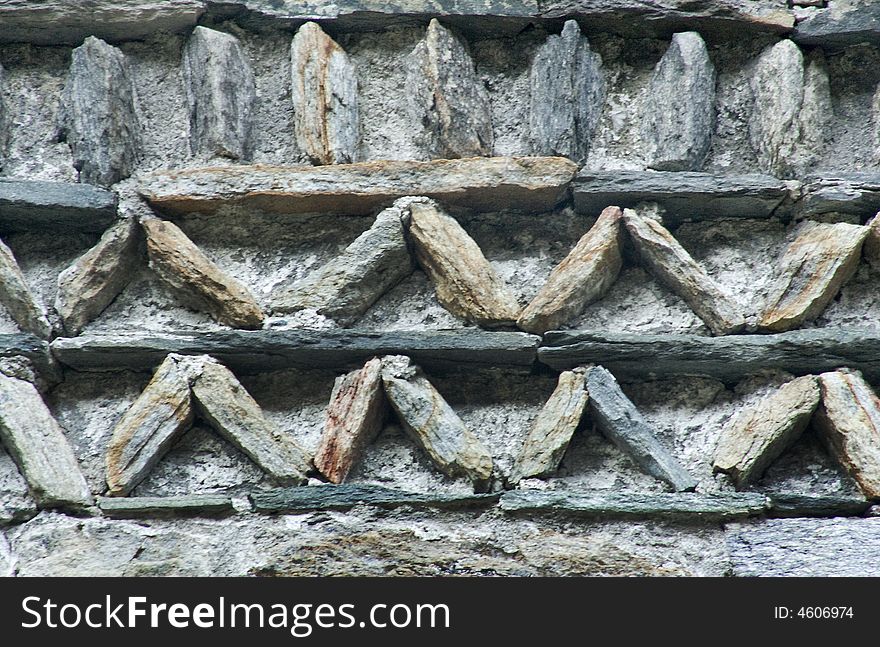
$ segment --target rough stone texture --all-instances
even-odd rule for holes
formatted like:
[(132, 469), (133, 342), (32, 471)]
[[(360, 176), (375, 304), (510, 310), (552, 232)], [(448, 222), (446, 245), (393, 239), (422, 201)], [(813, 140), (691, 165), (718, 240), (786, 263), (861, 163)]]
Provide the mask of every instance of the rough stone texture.
[(458, 36), (442, 26), (436, 19), (431, 19), (424, 39), (416, 47), (407, 61), (407, 94), (410, 119), (420, 127), (420, 145), (430, 158), (459, 158), (493, 154), (493, 137), (490, 107), (486, 90), (475, 73), (474, 64), (467, 47)]
[(264, 316), (262, 311), (246, 287), (235, 279), (226, 275), (209, 259), (199, 249), (175, 224), (155, 218), (146, 218), (140, 222), (146, 234), (150, 266), (165, 283), (189, 305), (197, 309), (206, 311), (218, 322), (232, 327), (250, 329), (261, 327)]
[(188, 40), (183, 53), (182, 73), (188, 102), (190, 123), (190, 147), (195, 154), (220, 156), (238, 160), (250, 160), (253, 149), (252, 129), (254, 124), (256, 93), (253, 72), (237, 38), (229, 34), (199, 26), (194, 29)]
[(863, 516), (871, 506), (870, 501), (860, 496), (818, 496), (791, 494), (778, 494), (770, 493), (771, 515), (777, 517), (825, 517), (848, 516)]
[(62, 121), (62, 133), (71, 147), (74, 166), (80, 173), (80, 182), (109, 186), (129, 176), (135, 168), (141, 153), (141, 137), (136, 92), (125, 56), (122, 51), (90, 35), (80, 47), (74, 48), (64, 95), (64, 115)]
[(864, 258), (875, 271), (880, 269), (880, 218), (875, 216), (872, 220), (867, 223), (867, 227), (868, 231), (863, 244), (863, 250)]
[(655, 220), (638, 215), (635, 211), (625, 209), (623, 219), (630, 238), (640, 259), (663, 284), (683, 299), (717, 336), (736, 333), (746, 326), (741, 307), (717, 285), (664, 227)]
[(866, 43), (876, 44), (880, 43), (880, 9), (870, 0), (851, 0), (843, 2), (837, 0), (828, 4), (827, 8), (810, 12), (799, 21), (792, 35), (793, 40), (806, 45), (816, 45), (839, 48)]
[(601, 56), (591, 51), (587, 38), (582, 36), (577, 22), (570, 20), (565, 23), (560, 35), (550, 35), (534, 56), (530, 72), (530, 108), (529, 117), (530, 139), (533, 153), (537, 155), (556, 155), (569, 158), (582, 163), (586, 160), (590, 145), (604, 107), (605, 87)]
[(762, 330), (778, 332), (792, 329), (819, 316), (838, 293), (843, 285), (854, 275), (861, 256), (861, 248), (869, 230), (865, 227), (843, 223), (819, 223), (807, 225), (797, 238), (786, 249), (779, 262), (779, 277), (771, 289), (767, 308), (761, 318), (759, 325)]
[(655, 69), (649, 87), (653, 108), (647, 111), (643, 123), (643, 136), (648, 146), (647, 155), (649, 168), (668, 171), (699, 171), (708, 153), (714, 129), (715, 71), (702, 38), (695, 32), (683, 32), (675, 34), (669, 47)]
[(37, 513), (37, 505), (29, 493), (27, 483), (11, 456), (4, 449), (0, 454), (0, 527), (17, 524), (32, 519)]
[(98, 507), (105, 516), (116, 519), (156, 517), (198, 516), (216, 516), (230, 513), (234, 510), (232, 500), (228, 497), (213, 495), (195, 495), (191, 496), (165, 497), (98, 497)]
[(496, 503), (499, 494), (474, 494), (454, 495), (429, 492), (425, 493), (401, 491), (377, 486), (353, 485), (344, 485), (338, 486), (324, 485), (312, 487), (279, 489), (252, 493), (250, 497), (256, 511), (270, 513), (286, 513), (319, 510), (346, 510), (363, 505), (367, 505), (390, 509), (406, 506), (414, 508), (438, 508), (442, 509), (476, 507), (485, 507)]
[(38, 304), (27, 283), (12, 252), (4, 242), (0, 240), (0, 303), (6, 308), (10, 315), (22, 331), (29, 332), (45, 339), (51, 338), (53, 328), (47, 318), (44, 307)]
[(812, 218), (821, 217), (827, 214), (850, 214), (864, 219), (874, 215), (880, 208), (880, 174), (869, 171), (827, 174), (819, 178), (812, 178), (805, 182), (802, 188), (802, 195), (793, 207), (799, 217)]
[(97, 187), (59, 182), (47, 182), (6, 178), (0, 178), (0, 227), (4, 231), (17, 231), (34, 229), (102, 231), (115, 220), (117, 199), (115, 194)]
[(820, 400), (819, 386), (815, 376), (804, 376), (786, 384), (760, 401), (753, 408), (742, 411), (733, 423), (723, 431), (714, 458), (714, 469), (730, 475), (738, 487), (748, 484), (761, 476), (769, 465), (799, 437), (806, 427)]
[(586, 305), (602, 298), (618, 277), (622, 264), (622, 230), (620, 222), (622, 213), (618, 207), (607, 207), (602, 213), (594, 226), (582, 237), (564, 260), (554, 268), (547, 280), (517, 320), (518, 327), (528, 332), (540, 334), (564, 324), (582, 311)]
[(356, 69), (342, 48), (322, 30), (318, 23), (308, 22), (299, 28), (291, 43), (291, 95), (294, 111), (294, 131), (297, 143), (314, 164), (337, 164), (357, 161), (359, 142), (359, 127), (358, 90)]
[(4, 79), (5, 73), (1, 64), (0, 67), (0, 170), (3, 170), (4, 161), (6, 154), (6, 149), (8, 142), (8, 130), (11, 119), (6, 106), (6, 101), (4, 97)]

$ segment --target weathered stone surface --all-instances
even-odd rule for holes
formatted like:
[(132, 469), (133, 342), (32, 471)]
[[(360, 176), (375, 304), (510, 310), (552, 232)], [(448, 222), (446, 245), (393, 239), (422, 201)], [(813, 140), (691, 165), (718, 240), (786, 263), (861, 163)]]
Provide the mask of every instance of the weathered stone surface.
[(42, 229), (57, 231), (80, 230), (92, 232), (102, 231), (112, 224), (116, 216), (117, 198), (114, 193), (90, 185), (0, 178), (0, 229), (7, 231)]
[[(11, 456), (0, 445), (0, 528), (9, 525), (17, 524), (32, 518), (37, 514), (37, 505), (29, 493), (27, 483)], [(0, 553), (2, 553), (2, 536), (0, 536)]]
[(2, 170), (6, 154), (6, 148), (8, 140), (8, 129), (10, 118), (6, 105), (4, 94), (4, 80), (5, 72), (2, 65), (0, 65), (0, 170)]
[(769, 495), (770, 501), (770, 515), (776, 517), (828, 517), (861, 516), (870, 508), (871, 503), (863, 497), (857, 496), (835, 495), (822, 495), (818, 496), (795, 494), (782, 494), (772, 493)]
[(858, 171), (835, 174), (807, 180), (802, 187), (802, 195), (793, 208), (799, 217), (807, 218), (829, 213), (850, 214), (866, 218), (875, 215), (880, 208), (880, 174), (868, 171)]
[(161, 497), (99, 497), (97, 503), (101, 511), (105, 516), (116, 519), (163, 517), (200, 516), (217, 516), (235, 512), (230, 497), (214, 495), (189, 495), (187, 496)]
[(564, 455), (572, 436), (580, 421), (588, 401), (585, 369), (576, 369), (561, 373), (555, 390), (534, 421), (517, 457), (509, 479), (510, 483), (515, 484), (524, 478), (546, 476), (556, 471)]
[(478, 489), (486, 487), (491, 476), (493, 467), (492, 456), (480, 441), (465, 425), (454, 411), (416, 366), (406, 356), (386, 356), (382, 361), (382, 380), (387, 398), (410, 437), (418, 444), (441, 471), (450, 476), (463, 476), (471, 480)]
[(46, 341), (28, 333), (8, 333), (0, 335), (0, 371), (5, 370), (3, 364), (24, 362), (35, 370), (36, 375), (16, 375), (12, 372), (6, 371), (11, 375), (30, 381), (41, 378), (51, 380), (56, 379), (58, 366), (49, 352), (49, 345)]
[(816, 424), (823, 434), (831, 452), (856, 481), (866, 496), (872, 499), (880, 499), (880, 400), (858, 372), (836, 371), (821, 374), (819, 378), (822, 395), (822, 402), (815, 417)]
[(730, 475), (738, 487), (757, 480), (771, 463), (802, 434), (819, 402), (820, 394), (817, 379), (813, 376), (804, 376), (787, 383), (763, 398), (752, 407), (743, 411), (722, 431), (713, 461), (714, 469)]
[(314, 22), (307, 22), (299, 28), (291, 43), (291, 95), (294, 111), (294, 132), (298, 146), (317, 165), (356, 162), (359, 143), (359, 123), (358, 90), (356, 69), (343, 49)]
[(778, 332), (792, 329), (819, 316), (856, 271), (861, 255), (862, 244), (869, 231), (866, 227), (844, 223), (808, 223), (800, 234), (786, 249), (779, 262), (779, 275), (769, 292), (767, 307), (760, 320), (759, 327), (763, 330)]
[(118, 49), (90, 35), (82, 45), (73, 50), (70, 69), (64, 92), (62, 126), (63, 134), (71, 148), (75, 168), (80, 172), (80, 180), (87, 183), (109, 186), (129, 176), (134, 169), (140, 156), (141, 138), (136, 101), (136, 93), (124, 54)]
[(52, 327), (47, 318), (44, 307), (38, 303), (29, 288), (12, 252), (4, 242), (0, 240), (0, 302), (7, 310), (10, 315), (22, 331), (34, 334), (47, 340), (52, 334)]
[(141, 229), (135, 218), (127, 218), (116, 223), (107, 230), (98, 243), (59, 274), (55, 305), (55, 309), (61, 317), (66, 331), (73, 335), (79, 334), (84, 326), (104, 310), (126, 286), (140, 260)]
[(186, 303), (194, 308), (206, 311), (220, 323), (238, 328), (253, 329), (261, 327), (264, 316), (254, 298), (243, 284), (223, 272), (199, 250), (197, 246), (173, 223), (154, 218), (146, 218), (140, 222), (145, 231), (150, 265), (160, 278)]
[(552, 209), (567, 196), (568, 185), (577, 170), (575, 163), (562, 158), (522, 158), (494, 157), (424, 162), (410, 161), (381, 161), (314, 167), (241, 166), (158, 172), (145, 177), (140, 190), (153, 206), (171, 215), (194, 213), (212, 214), (223, 205), (237, 205), (244, 208), (284, 214), (329, 213), (348, 215), (364, 215), (386, 206), (396, 199), (411, 195), (423, 196), (481, 211), (511, 210), (538, 213)]
[(457, 35), (442, 26), (436, 18), (432, 18), (425, 37), (414, 49), (407, 61), (407, 82), (406, 89), (410, 119), (419, 132), (420, 144), (431, 158), (453, 158), (492, 155), (493, 137), (490, 106), (487, 91), (476, 74), (474, 63), (466, 46)]
[(875, 215), (867, 224), (868, 231), (862, 247), (864, 258), (875, 271), (880, 269), (880, 218)]
[(32, 495), (40, 507), (82, 508), (92, 503), (92, 497), (75, 455), (62, 430), (53, 417), (36, 388), (28, 382), (0, 373), (0, 440), (13, 457), (26, 480)]
[(620, 222), (622, 213), (618, 207), (606, 207), (592, 228), (584, 235), (561, 263), (555, 267), (542, 287), (517, 320), (518, 327), (529, 332), (540, 334), (560, 326), (581, 312), (588, 304), (600, 299), (605, 295), (619, 275), (622, 264), (622, 230)]
[(565, 23), (560, 35), (550, 35), (534, 56), (530, 72), (530, 111), (529, 116), (530, 138), (533, 153), (537, 155), (556, 155), (569, 158), (582, 163), (586, 160), (591, 142), (603, 110), (605, 94), (605, 82), (600, 55), (591, 51), (586, 37), (582, 36), (577, 22), (570, 20)]
[(519, 316), (520, 307), (513, 292), (498, 276), (476, 243), (454, 218), (445, 213), (434, 203), (415, 202), (410, 205), (411, 218), (409, 232), (417, 261), (434, 284), (438, 301), (450, 312), (468, 321), (487, 327), (513, 324)]
[(630, 456), (639, 467), (649, 474), (668, 483), (677, 491), (693, 490), (698, 482), (678, 462), (673, 456), (657, 439), (654, 431), (622, 391), (613, 375), (603, 367), (597, 366), (587, 370), (587, 390), (589, 394), (589, 408), (593, 421), (597, 428), (621, 450)]
[(735, 333), (743, 329), (745, 322), (740, 306), (717, 285), (663, 226), (655, 220), (639, 216), (635, 211), (626, 209), (623, 216), (625, 226), (640, 259), (662, 284), (682, 298), (717, 336)]
[(343, 325), (351, 325), (362, 315), (386, 292), (412, 273), (415, 266), (406, 241), (406, 228), (409, 218), (409, 208), (395, 205), (379, 213), (373, 225), (350, 244), (341, 254), (293, 285), (273, 297), (273, 310), (284, 313), (311, 308)]
[(332, 482), (337, 484), (344, 481), (352, 467), (359, 459), (365, 447), (374, 440), (381, 430), (387, 410), (387, 405), (382, 387), (380, 358), (373, 358), (360, 369), (339, 377), (335, 381), (327, 409), (324, 427), (314, 461), (318, 470)]
[(880, 9), (871, 0), (857, 1), (822, 3), (828, 7), (810, 12), (799, 21), (792, 35), (793, 40), (804, 45), (818, 45), (837, 49), (863, 43), (880, 44)]
[(646, 154), (649, 168), (668, 171), (698, 171), (702, 166), (708, 153), (714, 129), (715, 72), (704, 41), (697, 32), (682, 32), (674, 35), (668, 49), (655, 68), (648, 91), (652, 101), (643, 118), (642, 135), (646, 145)]
[(208, 357), (204, 357), (198, 376), (192, 382), (193, 403), (199, 416), (204, 419), (222, 436), (239, 449), (278, 482), (284, 484), (298, 484), (306, 480), (305, 473), (311, 468), (311, 459), (290, 433), (280, 430), (264, 416), (259, 406), (241, 385), (230, 370)]

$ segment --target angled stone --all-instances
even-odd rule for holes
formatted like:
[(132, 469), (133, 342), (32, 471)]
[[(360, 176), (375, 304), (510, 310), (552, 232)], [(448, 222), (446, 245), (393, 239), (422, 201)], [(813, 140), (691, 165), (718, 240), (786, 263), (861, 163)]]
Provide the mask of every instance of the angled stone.
[(406, 356), (386, 356), (382, 361), (382, 380), (387, 398), (408, 434), (420, 446), (439, 469), (449, 476), (463, 476), (471, 480), (478, 489), (486, 488), (492, 473), (493, 465), (491, 454), (473, 433), (469, 430), (450, 406), (416, 366)]
[(173, 223), (154, 218), (147, 218), (140, 221), (146, 235), (150, 266), (163, 281), (188, 305), (196, 309), (206, 311), (218, 322), (235, 328), (256, 329), (261, 327), (264, 315), (254, 298), (243, 284), (223, 272)]
[(642, 126), (642, 135), (646, 145), (648, 168), (669, 171), (699, 171), (708, 153), (714, 129), (715, 71), (704, 42), (698, 32), (675, 33), (668, 49), (655, 68), (649, 86), (650, 105), (646, 111)]
[(714, 334), (721, 335), (736, 333), (744, 328), (745, 322), (740, 306), (716, 284), (689, 254), (661, 224), (652, 219), (641, 217), (634, 211), (626, 209), (623, 216), (627, 231), (640, 259), (662, 284), (685, 301), (698, 317), (703, 320)]
[(337, 484), (343, 482), (354, 465), (359, 459), (365, 447), (376, 438), (382, 428), (387, 409), (381, 378), (381, 359), (373, 358), (360, 369), (339, 377), (335, 381), (326, 412), (324, 427), (314, 461), (318, 470), (332, 482)]
[(86, 183), (109, 186), (129, 176), (137, 164), (141, 149), (141, 137), (136, 104), (136, 93), (124, 54), (118, 49), (90, 35), (82, 45), (73, 50), (69, 75), (64, 91), (62, 127), (63, 134), (71, 148), (75, 168), (80, 172), (80, 180)]
[(849, 371), (835, 371), (821, 374), (819, 378), (822, 397), (822, 401), (815, 417), (816, 424), (823, 436), (831, 452), (855, 480), (865, 495), (871, 499), (880, 499), (880, 401), (860, 373)]
[(820, 393), (817, 379), (813, 376), (805, 376), (791, 381), (764, 397), (752, 407), (741, 412), (722, 432), (714, 457), (714, 470), (729, 474), (738, 488), (757, 480), (771, 463), (799, 438), (809, 422), (820, 400)]
[(434, 284), (438, 301), (452, 313), (468, 321), (487, 327), (512, 324), (519, 316), (520, 308), (512, 291), (498, 276), (476, 243), (454, 218), (440, 210), (436, 204), (428, 202), (415, 202), (410, 205), (411, 217), (409, 233), (418, 263)]
[(372, 226), (351, 243), (341, 254), (273, 298), (273, 308), (276, 312), (285, 313), (311, 308), (345, 326), (351, 325), (362, 315), (386, 292), (412, 273), (414, 265), (406, 240), (406, 228), (409, 217), (409, 208), (396, 205), (380, 212)]
[(880, 218), (876, 215), (866, 224), (868, 231), (863, 244), (863, 254), (865, 259), (874, 270), (880, 270)]
[(52, 337), (52, 327), (48, 320), (43, 306), (38, 303), (29, 288), (12, 252), (4, 242), (0, 239), (0, 302), (7, 310), (20, 329), (46, 339)]
[(311, 459), (305, 451), (294, 439), (291, 433), (281, 431), (265, 417), (259, 406), (228, 369), (207, 356), (203, 356), (199, 373), (192, 383), (192, 396), (197, 413), (204, 419), (222, 436), (239, 449), (278, 482), (284, 484), (300, 484), (306, 480), (305, 474), (311, 467)]
[(344, 50), (314, 22), (307, 22), (300, 27), (291, 42), (291, 95), (294, 112), (294, 132), (298, 146), (314, 164), (327, 164), (348, 163), (356, 161), (359, 142), (359, 122), (358, 89), (356, 69)]
[(841, 288), (855, 273), (861, 256), (862, 245), (869, 232), (867, 227), (842, 223), (808, 223), (800, 234), (786, 249), (779, 262), (780, 273), (770, 290), (766, 308), (759, 323), (760, 329), (776, 332), (789, 330), (818, 317), (835, 297)]
[(530, 139), (533, 153), (537, 155), (556, 155), (569, 158), (582, 163), (586, 160), (592, 139), (602, 113), (605, 95), (605, 83), (601, 56), (591, 51), (587, 38), (583, 36), (576, 21), (567, 20), (560, 35), (550, 35), (536, 53), (530, 71), (530, 111), (529, 115)]
[(556, 471), (564, 455), (572, 436), (580, 421), (588, 401), (585, 370), (581, 368), (561, 373), (555, 390), (536, 418), (522, 447), (510, 475), (509, 482), (515, 484), (525, 478), (546, 476)]
[(107, 517), (115, 519), (159, 518), (201, 516), (219, 516), (234, 512), (232, 501), (229, 497), (218, 495), (186, 495), (182, 496), (158, 497), (99, 497), (97, 503), (102, 513)]
[(74, 183), (27, 180), (0, 178), (0, 227), (4, 231), (32, 231), (36, 229), (57, 231), (79, 231), (102, 232), (115, 221), (117, 213), (117, 197), (115, 193), (89, 185)]
[(460, 38), (433, 18), (429, 24), (425, 38), (416, 46), (407, 60), (407, 96), (410, 119), (419, 132), (420, 143), (431, 158), (454, 158), (492, 155), (493, 135), (488, 94), (476, 74), (474, 65), (467, 48)]
[(525, 331), (538, 334), (557, 328), (579, 314), (589, 304), (603, 297), (618, 277), (622, 264), (622, 230), (620, 222), (622, 213), (618, 207), (607, 207), (591, 229), (584, 235), (561, 263), (555, 267), (538, 293), (523, 311), (517, 321), (517, 326)]
[(592, 418), (597, 428), (621, 450), (632, 458), (637, 465), (647, 473), (666, 482), (677, 491), (686, 491), (695, 489), (697, 482), (657, 439), (654, 431), (622, 391), (613, 375), (603, 367), (597, 366), (587, 370), (587, 390), (589, 394), (589, 405)]
[(254, 77), (249, 63), (237, 38), (229, 34), (199, 26), (193, 30), (184, 48), (182, 70), (189, 111), (190, 133), (190, 147), (194, 154), (215, 155), (234, 159), (249, 160), (254, 146), (252, 134), (255, 114), (256, 93)]

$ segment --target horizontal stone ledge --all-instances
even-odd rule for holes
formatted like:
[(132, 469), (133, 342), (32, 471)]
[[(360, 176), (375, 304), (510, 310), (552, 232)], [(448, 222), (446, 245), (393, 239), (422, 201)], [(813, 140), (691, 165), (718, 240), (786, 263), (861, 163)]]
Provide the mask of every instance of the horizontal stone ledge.
[(778, 494), (772, 493), (768, 495), (770, 502), (770, 516), (779, 517), (837, 517), (860, 516), (866, 513), (871, 506), (871, 502), (859, 495), (807, 495), (782, 493)]
[(864, 220), (876, 214), (880, 209), (880, 173), (864, 172), (853, 172), (805, 180), (802, 189), (802, 195), (795, 205), (795, 213), (801, 217), (810, 217), (832, 212), (855, 215)]
[(529, 371), (535, 362), (540, 337), (516, 332), (489, 332), (472, 329), (461, 330), (380, 332), (285, 330), (199, 332), (170, 334), (83, 335), (71, 338), (58, 338), (52, 342), (52, 352), (60, 363), (75, 370), (86, 371), (131, 370), (143, 371), (152, 370), (170, 353), (189, 355), (210, 355), (235, 372), (253, 373), (294, 368), (324, 368), (341, 369), (359, 367), (369, 358), (388, 354), (405, 354), (428, 370), (468, 369), (477, 366), (519, 367)]
[(769, 335), (734, 335), (719, 337), (708, 337), (685, 334), (647, 334), (595, 333), (580, 331), (555, 331), (547, 333), (538, 354), (539, 361), (559, 371), (584, 364), (597, 363), (603, 365), (619, 378), (641, 380), (678, 375), (700, 375), (712, 377), (727, 383), (735, 383), (743, 377), (765, 369), (780, 369), (799, 376), (847, 367), (859, 370), (870, 380), (880, 379), (880, 330), (836, 329), (801, 330)]
[(25, 333), (5, 333), (0, 335), (0, 359), (22, 357), (28, 360), (43, 378), (54, 378), (55, 366), (49, 350), (49, 343), (31, 334)]
[[(73, 230), (99, 232), (104, 230), (115, 220), (117, 211), (117, 197), (115, 193), (86, 184), (23, 180), (0, 178), (0, 232), (36, 229), (49, 229), (55, 231)], [(0, 10), (0, 23), (2, 23), (2, 10)]]
[(215, 516), (233, 513), (234, 508), (230, 497), (219, 495), (185, 495), (183, 496), (155, 497), (99, 497), (97, 503), (100, 510), (105, 516), (119, 519), (149, 517), (202, 516)]
[(863, 43), (880, 45), (880, 6), (870, 2), (852, 3), (843, 3), (843, 7), (838, 7), (841, 3), (834, 1), (826, 8), (817, 9), (798, 22), (791, 36), (792, 40), (803, 45), (817, 45), (827, 48), (838, 49)]

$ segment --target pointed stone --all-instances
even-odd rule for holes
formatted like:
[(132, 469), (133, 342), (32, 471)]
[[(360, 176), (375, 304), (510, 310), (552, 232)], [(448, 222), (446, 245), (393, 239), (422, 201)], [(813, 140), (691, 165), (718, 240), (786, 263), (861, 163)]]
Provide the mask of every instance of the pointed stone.
[(229, 34), (197, 25), (188, 39), (183, 52), (183, 78), (189, 110), (191, 151), (196, 154), (223, 156), (227, 158), (249, 160), (253, 150), (253, 125), (256, 109), (256, 94), (254, 77), (249, 63), (237, 38)]
[(760, 329), (775, 332), (787, 331), (819, 316), (856, 271), (860, 258), (862, 245), (869, 232), (867, 227), (842, 223), (808, 223), (798, 237), (788, 246), (779, 262), (779, 275), (770, 289), (767, 307), (759, 323)]
[(640, 216), (634, 211), (628, 209), (623, 212), (623, 219), (632, 242), (640, 259), (661, 283), (671, 291), (681, 297), (714, 334), (721, 335), (736, 333), (744, 328), (745, 322), (740, 306), (717, 285), (668, 231), (658, 221)]
[(165, 283), (187, 304), (196, 309), (206, 311), (220, 323), (234, 328), (257, 329), (261, 327), (264, 316), (254, 298), (243, 284), (223, 272), (199, 250), (197, 246), (173, 223), (154, 218), (145, 218), (141, 222), (146, 234), (150, 266)]
[(868, 231), (863, 244), (863, 254), (865, 259), (872, 268), (876, 271), (880, 271), (880, 218), (880, 214), (876, 214), (866, 225)]
[(550, 475), (557, 470), (571, 439), (580, 421), (588, 401), (586, 382), (585, 369), (578, 369), (561, 373), (556, 388), (534, 422), (512, 469), (509, 482), (514, 485), (524, 478), (539, 477)]
[(90, 35), (82, 45), (73, 50), (70, 70), (64, 92), (62, 128), (73, 155), (74, 165), (80, 172), (80, 182), (109, 186), (129, 176), (137, 164), (141, 149), (141, 138), (134, 86), (124, 54), (118, 49)]
[(29, 288), (12, 252), (4, 242), (0, 239), (0, 302), (7, 310), (21, 330), (32, 333), (46, 340), (52, 336), (52, 327), (48, 320), (43, 306), (38, 303)]
[(341, 254), (273, 298), (275, 312), (287, 313), (310, 308), (344, 326), (350, 325), (362, 315), (386, 292), (412, 273), (415, 266), (406, 241), (405, 232), (409, 217), (409, 208), (394, 206), (380, 212), (373, 225), (350, 244)]
[(537, 155), (559, 155), (583, 163), (587, 157), (592, 139), (602, 113), (606, 89), (601, 56), (591, 51), (587, 38), (583, 36), (576, 21), (567, 20), (560, 35), (550, 35), (536, 53), (530, 71), (530, 138), (533, 153)]
[(344, 50), (314, 22), (307, 22), (300, 27), (291, 42), (291, 95), (294, 111), (294, 132), (298, 146), (314, 164), (328, 164), (356, 162), (359, 143), (359, 122), (358, 89), (356, 69)]
[(655, 432), (622, 391), (613, 375), (600, 365), (587, 370), (587, 388), (591, 415), (596, 427), (622, 451), (631, 457), (637, 465), (647, 473), (670, 484), (677, 491), (689, 491), (695, 489), (697, 482), (656, 438)]
[(0, 373), (0, 439), (12, 456), (26, 480), (32, 495), (40, 507), (80, 508), (92, 504), (92, 497), (75, 455), (63, 431), (53, 417), (34, 385), (26, 381)]
[(491, 455), (483, 444), (464, 424), (454, 411), (416, 366), (406, 356), (386, 356), (382, 361), (382, 380), (387, 398), (408, 434), (420, 446), (439, 469), (449, 476), (463, 476), (471, 480), (477, 489), (485, 488), (492, 473), (493, 463)]
[(655, 68), (649, 87), (650, 104), (647, 108), (642, 126), (647, 152), (648, 168), (667, 171), (699, 171), (708, 153), (714, 129), (715, 70), (703, 40), (697, 32), (681, 32), (673, 35), (670, 46)]
[(433, 202), (415, 202), (410, 205), (411, 212), (410, 235), (418, 263), (434, 284), (438, 301), (452, 313), (478, 325), (487, 327), (511, 324), (517, 320), (520, 310), (516, 298), (510, 289), (498, 276), (476, 243), (454, 218), (443, 212)]
[(326, 412), (324, 428), (314, 461), (317, 469), (333, 483), (343, 483), (351, 469), (358, 461), (365, 447), (374, 440), (381, 430), (387, 408), (382, 386), (380, 358), (373, 358), (360, 369), (339, 377), (335, 381)]
[(419, 131), (420, 142), (431, 158), (453, 158), (492, 155), (493, 135), (491, 119), (491, 108), (486, 90), (476, 73), (474, 63), (465, 44), (451, 31), (443, 27), (435, 18), (429, 24), (425, 38), (416, 46), (407, 60), (407, 81), (406, 88), (411, 122)]
[(579, 241), (563, 261), (555, 267), (543, 286), (522, 313), (517, 321), (518, 328), (532, 333), (540, 334), (559, 327), (580, 313), (589, 304), (602, 298), (617, 279), (622, 265), (622, 230), (620, 222), (622, 213), (618, 207), (607, 207), (593, 226)]
[(758, 480), (769, 465), (799, 438), (809, 422), (820, 400), (820, 393), (817, 378), (811, 375), (795, 379), (764, 397), (752, 407), (741, 412), (722, 432), (714, 457), (714, 470), (730, 475), (738, 488)]
[(816, 424), (823, 435), (831, 452), (856, 481), (865, 495), (872, 499), (880, 499), (880, 400), (858, 372), (846, 371), (822, 373), (819, 377), (822, 397), (822, 402), (815, 417)]

